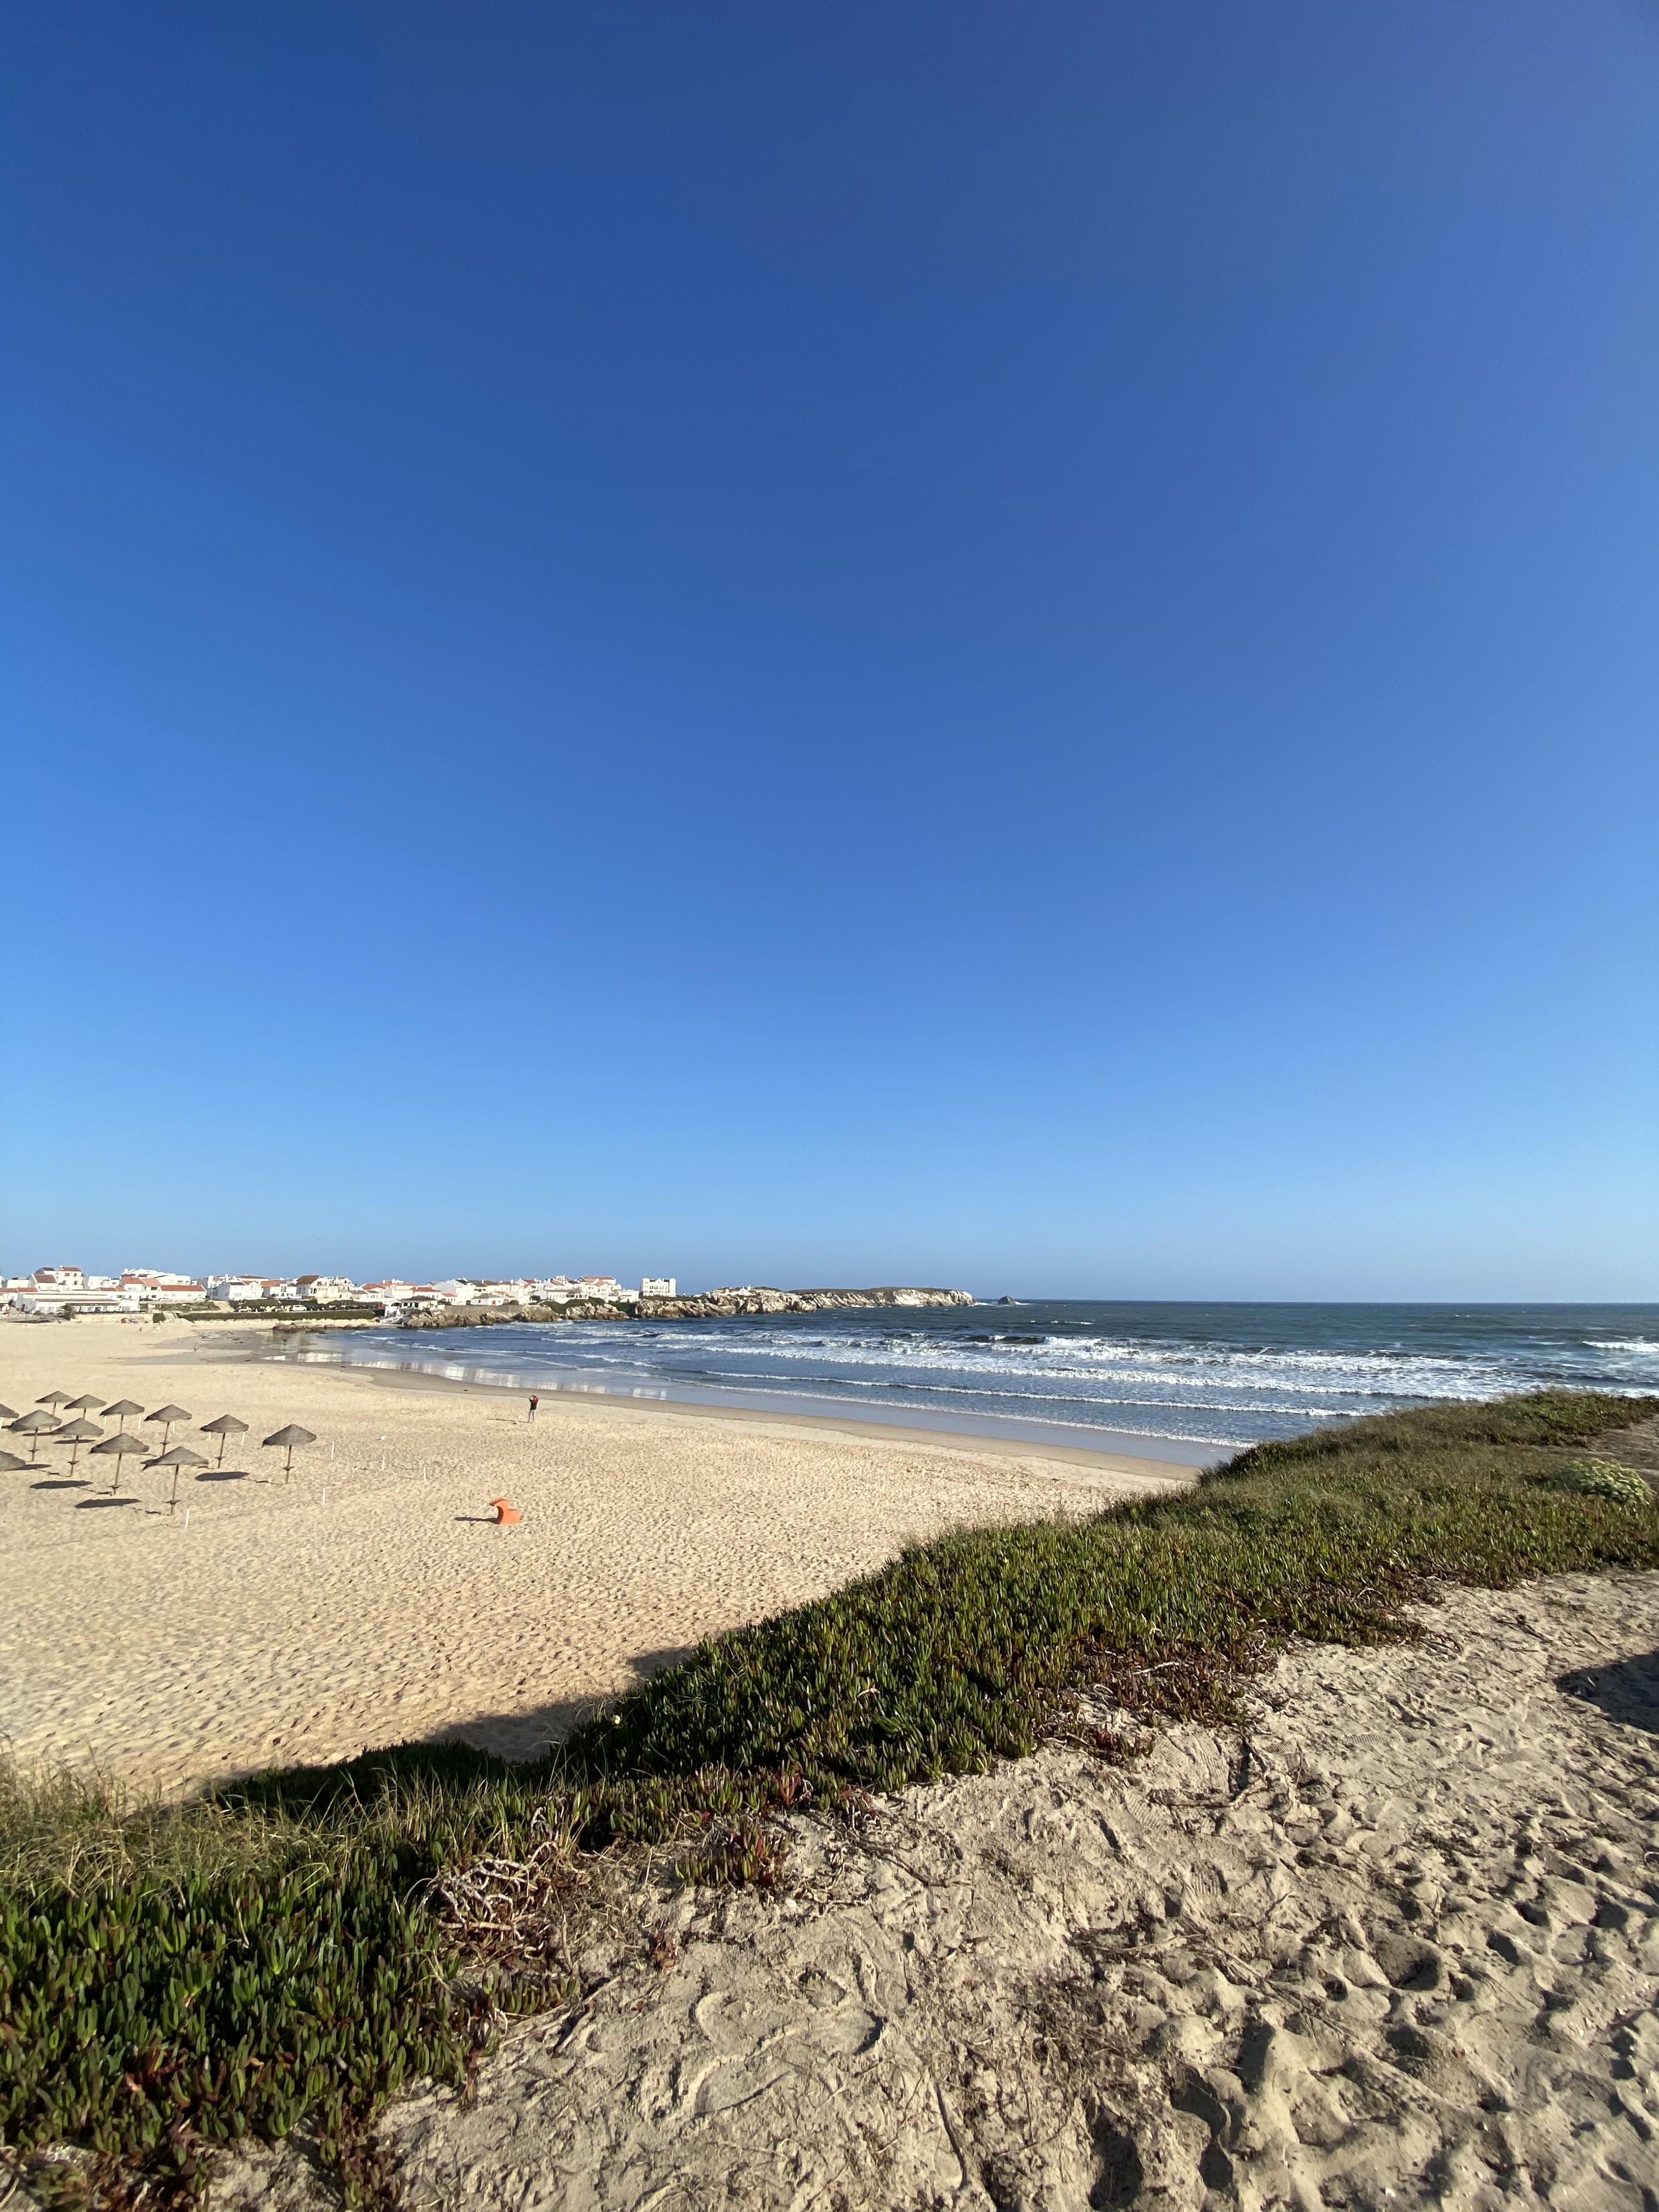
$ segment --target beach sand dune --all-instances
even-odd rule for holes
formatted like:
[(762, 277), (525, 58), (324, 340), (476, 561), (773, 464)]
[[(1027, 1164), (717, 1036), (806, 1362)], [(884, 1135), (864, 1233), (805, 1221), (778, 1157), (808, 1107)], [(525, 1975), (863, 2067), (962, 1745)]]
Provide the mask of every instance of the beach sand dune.
[[(859, 1832), (798, 1820), (791, 1893), (770, 1898), (647, 1883), (632, 1902), (627, 1937), (582, 1960), (593, 1985), (579, 2008), (520, 2026), (479, 2071), (474, 2103), (433, 2094), (392, 2107), (380, 2130), (410, 2206), (597, 2212), (740, 2204), (752, 2212), (943, 2206), (1047, 2212), (1329, 2212), (1553, 2207), (1553, 2212), (1650, 2212), (1659, 2197), (1659, 1885), (1652, 1863), (1659, 1778), (1659, 1575), (1559, 1578), (1512, 1593), (1458, 1593), (1431, 1613), (1423, 1647), (1292, 1653), (1267, 1679), (1244, 1738), (1180, 1727), (1127, 1771), (1059, 1746), (995, 1772), (882, 1801)], [(234, 2162), (215, 2187), (213, 2207), (321, 2205), (326, 2199), (293, 2146)]]
[[(1156, 1463), (991, 1451), (908, 1431), (860, 1435), (830, 1422), (763, 1420), (545, 1396), (533, 1425), (522, 1397), (486, 1386), (387, 1387), (369, 1372), (250, 1359), (277, 1339), (97, 1319), (0, 1328), (0, 1399), (21, 1410), (54, 1387), (191, 1409), (172, 1439), (216, 1455), (199, 1425), (227, 1411), (251, 1424), (223, 1466), (185, 1472), (175, 1516), (165, 1510), (171, 1474), (123, 1462), (122, 1502), (107, 1497), (111, 1462), (46, 1446), (32, 1470), (0, 1477), (0, 1733), (21, 1763), (90, 1766), (136, 1788), (171, 1792), (263, 1766), (325, 1761), (392, 1742), (451, 1734), (510, 1756), (533, 1753), (590, 1707), (710, 1635), (830, 1591), (945, 1528), (1094, 1510), (1110, 1498), (1179, 1486), (1189, 1475)], [(291, 1421), (316, 1432), (284, 1485), (283, 1455), (258, 1440)], [(488, 1502), (505, 1495), (523, 1510), (519, 1527), (496, 1528)]]

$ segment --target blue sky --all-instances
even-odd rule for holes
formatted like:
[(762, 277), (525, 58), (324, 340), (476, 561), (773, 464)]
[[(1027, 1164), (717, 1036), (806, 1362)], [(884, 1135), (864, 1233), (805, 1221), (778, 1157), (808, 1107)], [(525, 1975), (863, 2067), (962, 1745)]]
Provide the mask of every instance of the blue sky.
[(1654, 831), (1659, 660), (1659, 13), (1632, 0), (1168, 0), (1168, 4), (591, 5), (289, 0), (281, 9), (20, 0), (3, 28), (3, 690), (11, 752), (4, 1262), (501, 1273), (551, 1267), (792, 1282), (924, 1279), (1048, 1295), (1640, 1298), (1657, 1296)]

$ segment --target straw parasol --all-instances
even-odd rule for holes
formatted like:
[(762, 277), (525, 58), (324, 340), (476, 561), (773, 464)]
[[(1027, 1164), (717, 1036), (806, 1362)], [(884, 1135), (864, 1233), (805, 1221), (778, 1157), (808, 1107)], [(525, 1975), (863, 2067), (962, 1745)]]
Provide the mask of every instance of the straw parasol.
[(264, 1445), (285, 1448), (287, 1454), (285, 1467), (285, 1482), (291, 1478), (292, 1455), (295, 1449), (316, 1441), (313, 1433), (291, 1423), (264, 1440)]
[(69, 1401), (64, 1410), (84, 1414), (102, 1409), (104, 1402), (94, 1394), (88, 1392), (78, 1397)]
[(70, 1406), (71, 1401), (69, 1393), (60, 1390), (53, 1390), (37, 1399), (36, 1403), (38, 1407), (48, 1407), (54, 1410)]
[(126, 1436), (123, 1431), (92, 1446), (92, 1455), (112, 1455), (115, 1459), (111, 1496), (118, 1491), (120, 1480), (119, 1462), (123, 1455), (135, 1453), (144, 1454), (149, 1449), (142, 1438)]
[(0, 1403), (0, 1420), (9, 1421), (15, 1418), (15, 1409)]
[(205, 1457), (185, 1445), (172, 1448), (149, 1463), (155, 1466), (173, 1468), (173, 1486), (169, 1502), (169, 1515), (176, 1512), (178, 1488), (180, 1470), (186, 1466), (203, 1466), (208, 1464)]
[(117, 1418), (120, 1428), (124, 1432), (125, 1419), (143, 1413), (143, 1409), (140, 1404), (128, 1400), (121, 1400), (106, 1406), (102, 1409), (107, 1418)]
[(146, 1415), (147, 1424), (161, 1423), (164, 1427), (164, 1451), (170, 1443), (170, 1427), (181, 1421), (187, 1421), (193, 1417), (185, 1409), (173, 1404), (168, 1404)]
[(0, 1450), (0, 1472), (9, 1472), (26, 1471), (29, 1468), (31, 1462), (7, 1451)]
[(59, 1425), (52, 1414), (36, 1409), (12, 1420), (6, 1425), (9, 1430), (28, 1435), (31, 1440), (30, 1462), (35, 1462), (40, 1436), (54, 1431)]
[(63, 1425), (56, 1432), (56, 1442), (70, 1442), (71, 1448), (70, 1473), (74, 1474), (80, 1444), (103, 1437), (104, 1431), (101, 1425), (82, 1419)]
[(222, 1466), (228, 1442), (232, 1437), (246, 1434), (249, 1426), (247, 1423), (227, 1413), (203, 1425), (202, 1433), (217, 1436), (220, 1439), (218, 1457), (215, 1466)]

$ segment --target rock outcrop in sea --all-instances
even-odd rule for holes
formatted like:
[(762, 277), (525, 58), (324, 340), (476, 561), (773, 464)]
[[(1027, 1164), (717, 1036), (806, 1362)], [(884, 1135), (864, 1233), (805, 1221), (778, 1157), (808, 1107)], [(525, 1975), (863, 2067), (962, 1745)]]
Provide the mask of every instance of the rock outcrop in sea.
[(683, 1320), (804, 1313), (843, 1309), (970, 1306), (977, 1303), (974, 1294), (964, 1290), (915, 1286), (782, 1290), (769, 1286), (741, 1286), (684, 1297), (490, 1307), (447, 1307), (422, 1310), (406, 1316), (399, 1325), (407, 1328), (453, 1328), (518, 1321), (543, 1322), (570, 1320), (641, 1319)]

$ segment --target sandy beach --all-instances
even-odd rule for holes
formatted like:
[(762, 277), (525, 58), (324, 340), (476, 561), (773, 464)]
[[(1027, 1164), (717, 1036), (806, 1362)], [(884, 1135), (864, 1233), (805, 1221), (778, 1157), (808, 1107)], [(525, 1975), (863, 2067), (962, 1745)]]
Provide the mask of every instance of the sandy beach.
[[(190, 1409), (171, 1441), (216, 1453), (199, 1425), (226, 1412), (250, 1425), (220, 1469), (186, 1470), (169, 1515), (169, 1474), (127, 1458), (118, 1499), (108, 1497), (110, 1462), (45, 1442), (33, 1470), (0, 1476), (0, 1733), (21, 1763), (94, 1768), (134, 1789), (169, 1792), (267, 1765), (326, 1760), (387, 1743), (449, 1734), (511, 1756), (534, 1752), (592, 1705), (713, 1634), (826, 1593), (946, 1528), (1091, 1512), (1113, 1498), (1169, 1491), (1191, 1478), (1170, 1464), (823, 1421), (546, 1397), (532, 1425), (521, 1396), (428, 1378), (260, 1363), (269, 1334), (96, 1319), (0, 1326), (0, 1400), (22, 1413), (52, 1389)], [(284, 1485), (282, 1455), (258, 1440), (291, 1421), (316, 1432)], [(489, 1503), (504, 1495), (523, 1511), (518, 1528), (497, 1528)]]

